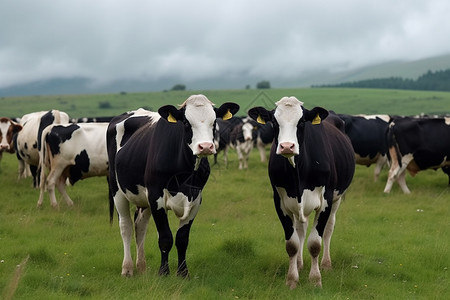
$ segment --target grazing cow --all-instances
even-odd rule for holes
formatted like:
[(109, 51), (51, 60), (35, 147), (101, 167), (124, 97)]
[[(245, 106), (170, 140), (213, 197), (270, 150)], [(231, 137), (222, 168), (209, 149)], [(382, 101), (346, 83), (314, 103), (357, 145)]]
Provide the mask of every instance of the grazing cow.
[(390, 115), (350, 115), (340, 114), (338, 115), (345, 123), (345, 132), (350, 139), (355, 153), (356, 164), (363, 165), (368, 167), (372, 164), (376, 164), (374, 172), (374, 180), (377, 180), (381, 171), (387, 160), (387, 151), (386, 135), (388, 128), (390, 119)]
[(225, 167), (228, 163), (228, 151), (230, 147), (231, 143), (231, 138), (230, 136), (233, 128), (243, 123), (243, 119), (240, 117), (233, 117), (228, 120), (224, 120), (220, 118), (217, 118), (216, 123), (215, 138), (215, 142), (216, 152), (214, 155), (214, 164), (218, 163), (217, 162), (217, 156), (220, 151), (223, 151), (223, 156)]
[(157, 113), (140, 110), (123, 114), (113, 119), (110, 123), (107, 133), (107, 146), (110, 168), (109, 174), (110, 204), (113, 200), (118, 213), (120, 229), (123, 242), (124, 254), (121, 275), (126, 276), (133, 276), (133, 262), (130, 251), (130, 243), (133, 230), (129, 207), (130, 203), (136, 206), (135, 223), (136, 246), (137, 250), (136, 265), (138, 272), (146, 271), (146, 264), (144, 252), (144, 242), (149, 219), (152, 214), (158, 233), (158, 242), (161, 255), (160, 276), (169, 274), (168, 256), (173, 244), (173, 237), (168, 221), (167, 210), (173, 210), (180, 221), (175, 240), (178, 254), (178, 262), (177, 275), (184, 277), (188, 276), (188, 270), (185, 259), (190, 229), (202, 201), (202, 190), (207, 181), (210, 171), (208, 160), (206, 156), (215, 154), (214, 133), (216, 117), (229, 118), (238, 111), (239, 105), (232, 103), (225, 103), (217, 109), (204, 95), (192, 95), (177, 109), (171, 105), (162, 106)]
[(21, 131), (17, 134), (16, 141), (16, 154), (19, 161), (19, 178), (23, 178), (26, 177), (26, 166), (29, 165), (33, 178), (33, 186), (38, 188), (38, 181), (39, 177), (37, 173), (37, 169), (39, 164), (39, 153), (41, 145), (41, 138), (43, 129), (52, 124), (67, 124), (69, 121), (69, 116), (64, 112), (56, 110), (52, 110), (48, 111), (44, 111), (27, 114), (22, 117), (20, 122), (23, 127)]
[(244, 118), (242, 123), (235, 126), (232, 130), (230, 134), (230, 143), (236, 150), (239, 161), (239, 169), (247, 169), (249, 156), (253, 148), (254, 141), (256, 138), (256, 133), (257, 127), (254, 123), (254, 121), (248, 118)]
[(81, 123), (79, 124), (69, 124), (59, 125), (53, 124), (45, 128), (42, 134), (42, 146), (40, 156), (41, 177), (40, 184), (40, 194), (37, 206), (42, 207), (45, 190), (48, 191), (51, 205), (54, 207), (58, 206), (55, 195), (55, 184), (68, 206), (72, 206), (73, 202), (67, 193), (65, 187), (67, 178), (72, 185), (79, 180), (96, 176), (106, 176), (108, 173), (108, 160), (106, 148), (106, 132), (109, 123)]
[(387, 181), (384, 192), (389, 193), (394, 182), (397, 181), (404, 193), (411, 193), (406, 184), (405, 176), (407, 169), (413, 177), (421, 170), (442, 168), (445, 173), (449, 174), (450, 158), (450, 118), (420, 118), (400, 117), (393, 120), (389, 127), (388, 136), (389, 158), (391, 164)]
[(319, 107), (308, 110), (303, 107), (303, 103), (294, 97), (285, 97), (276, 103), (276, 109), (269, 111), (262, 107), (256, 107), (249, 110), (249, 115), (259, 122), (273, 122), (275, 137), (270, 154), (268, 169), (269, 176), (273, 190), (275, 208), (285, 233), (286, 248), (289, 258), (289, 268), (286, 283), (291, 289), (296, 288), (299, 278), (298, 270), (303, 268), (303, 262), (302, 253), (308, 225), (308, 216), (315, 211), (314, 223), (307, 241), (307, 246), (311, 256), (311, 269), (309, 275), (309, 280), (317, 286), (322, 286), (318, 260), (323, 238), (324, 248), (323, 257), (321, 263), (322, 268), (331, 268), (330, 247), (330, 242), (335, 222), (335, 215), (344, 194), (352, 181), (355, 165), (353, 150), (349, 138), (332, 123), (325, 121), (329, 111)]
[(13, 144), (13, 136), (17, 133), (22, 129), (22, 126), (9, 118), (5, 117), (1, 117), (0, 120), (0, 162), (1, 160), (4, 152), (10, 153), (14, 153), (15, 151)]

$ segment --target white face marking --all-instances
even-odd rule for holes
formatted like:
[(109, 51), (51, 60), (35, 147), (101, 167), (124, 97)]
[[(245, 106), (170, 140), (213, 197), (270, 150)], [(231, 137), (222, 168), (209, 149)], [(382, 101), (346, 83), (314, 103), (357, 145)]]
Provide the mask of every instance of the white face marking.
[(188, 144), (194, 155), (200, 155), (199, 145), (205, 143), (209, 144), (210, 142), (212, 145), (212, 155), (216, 152), (214, 143), (213, 142), (213, 132), (214, 124), (216, 117), (212, 102), (208, 100), (205, 96), (201, 95), (193, 95), (186, 100), (184, 104), (185, 106), (185, 116), (191, 126), (193, 134), (191, 144)]
[(297, 139), (297, 125), (303, 115), (303, 111), (301, 106), (303, 103), (294, 97), (284, 97), (276, 103), (277, 106), (275, 110), (274, 116), (279, 125), (278, 145), (276, 154), (281, 154), (280, 143), (294, 143), (293, 154), (298, 156), (299, 150), (299, 143)]
[(2, 148), (6, 148), (9, 149), (9, 145), (7, 141), (7, 133), (10, 126), (10, 122), (2, 122), (0, 123), (1, 139), (0, 144)]
[(253, 125), (249, 123), (245, 123), (242, 128), (243, 132), (244, 140), (252, 140), (252, 137)]

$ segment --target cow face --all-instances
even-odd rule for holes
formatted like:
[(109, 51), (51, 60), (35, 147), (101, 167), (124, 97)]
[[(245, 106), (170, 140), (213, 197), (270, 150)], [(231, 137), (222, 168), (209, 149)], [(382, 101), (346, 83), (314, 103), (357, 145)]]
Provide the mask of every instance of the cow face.
[(205, 95), (192, 95), (182, 104), (180, 110), (171, 105), (161, 107), (158, 111), (161, 117), (172, 123), (183, 122), (186, 133), (186, 141), (195, 156), (206, 156), (216, 153), (216, 147), (214, 142), (215, 122), (217, 117), (228, 119), (239, 110), (239, 106), (234, 103), (225, 103), (217, 109), (212, 106), (214, 105)]
[(262, 107), (256, 107), (249, 110), (248, 115), (261, 124), (270, 121), (274, 124), (275, 137), (277, 142), (276, 154), (284, 156), (288, 158), (299, 154), (300, 147), (303, 141), (303, 133), (305, 122), (310, 122), (314, 125), (320, 124), (321, 120), (325, 119), (328, 114), (328, 111), (320, 107), (316, 107), (311, 110), (308, 110), (303, 107), (303, 103), (294, 97), (284, 97), (276, 103), (276, 109), (269, 111)]
[(0, 118), (0, 151), (2, 151), (13, 152), (14, 150), (12, 146), (13, 135), (20, 131), (22, 129), (21, 125), (12, 121), (11, 119), (2, 117), (4, 118)]

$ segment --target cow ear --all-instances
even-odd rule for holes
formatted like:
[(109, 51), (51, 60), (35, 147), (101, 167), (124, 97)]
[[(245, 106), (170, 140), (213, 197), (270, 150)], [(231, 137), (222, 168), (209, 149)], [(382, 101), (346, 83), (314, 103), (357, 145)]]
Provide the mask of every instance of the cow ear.
[(304, 109), (304, 115), (305, 121), (310, 121), (313, 125), (317, 125), (319, 124), (328, 116), (329, 112), (325, 109), (321, 107), (314, 107), (311, 111)]
[(17, 133), (22, 130), (23, 127), (19, 123), (13, 122), (12, 121), (13, 125), (13, 133)]
[(237, 113), (239, 109), (239, 105), (235, 103), (229, 102), (223, 104), (218, 108), (216, 108), (214, 109), (216, 113), (216, 117), (221, 118), (224, 120), (227, 120), (231, 118)]
[(161, 117), (165, 119), (169, 122), (171, 123), (175, 123), (178, 121), (183, 119), (183, 113), (174, 106), (172, 105), (167, 105), (160, 108), (159, 108), (158, 112), (161, 116)]
[(263, 107), (253, 107), (255, 108), (251, 108), (248, 112), (248, 115), (253, 119), (257, 121), (260, 124), (266, 124), (266, 122), (271, 121), (272, 121), (272, 116), (273, 112), (267, 110)]

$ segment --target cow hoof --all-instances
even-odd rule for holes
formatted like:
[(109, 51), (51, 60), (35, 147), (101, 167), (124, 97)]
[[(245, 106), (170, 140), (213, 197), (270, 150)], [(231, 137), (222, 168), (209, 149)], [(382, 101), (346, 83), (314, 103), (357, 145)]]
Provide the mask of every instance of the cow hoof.
[(123, 270), (121, 274), (122, 278), (123, 277), (129, 278), (133, 276), (133, 271), (131, 270)]
[(187, 269), (179, 271), (177, 271), (177, 276), (181, 277), (185, 279), (189, 279), (189, 273)]
[(158, 272), (159, 276), (166, 276), (170, 274), (170, 271), (168, 266), (164, 267), (160, 267), (159, 274)]
[(287, 279), (286, 284), (291, 290), (296, 289), (298, 282), (294, 280), (288, 280)]

